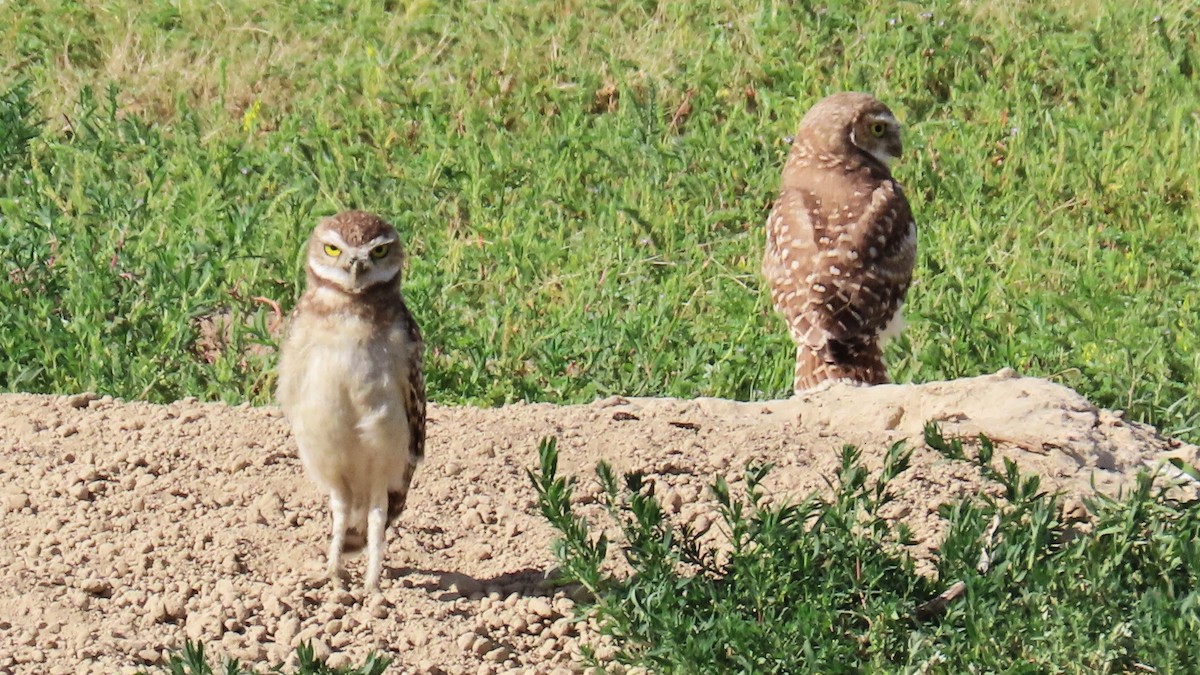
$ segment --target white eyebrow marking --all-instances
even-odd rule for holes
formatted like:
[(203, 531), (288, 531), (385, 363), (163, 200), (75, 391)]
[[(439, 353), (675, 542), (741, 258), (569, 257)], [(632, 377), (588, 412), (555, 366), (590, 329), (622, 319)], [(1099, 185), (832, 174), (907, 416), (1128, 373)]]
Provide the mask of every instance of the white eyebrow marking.
[(385, 234), (376, 237), (366, 244), (365, 243), (365, 248), (374, 248), (380, 245), (396, 243), (397, 239), (395, 235)]
[(341, 236), (339, 233), (333, 230), (329, 230), (321, 234), (320, 241), (327, 244), (330, 244), (342, 249), (347, 249), (351, 248)]

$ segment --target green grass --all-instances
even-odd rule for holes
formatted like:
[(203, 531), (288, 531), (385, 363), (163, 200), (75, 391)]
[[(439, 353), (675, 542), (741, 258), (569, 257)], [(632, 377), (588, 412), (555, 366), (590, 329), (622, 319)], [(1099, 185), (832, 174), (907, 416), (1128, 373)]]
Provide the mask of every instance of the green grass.
[[(597, 470), (605, 504), (623, 536), (617, 542), (590, 533), (589, 525), (571, 510), (575, 478), (558, 477), (556, 446), (551, 438), (540, 446), (541, 468), (532, 475), (543, 513), (562, 534), (555, 547), (566, 582), (578, 582), (593, 595), (581, 610), (596, 617), (603, 632), (617, 639), (617, 662), (645, 666), (655, 673), (1004, 672), (1018, 673), (1193, 672), (1200, 647), (1200, 503), (1176, 501), (1144, 473), (1125, 500), (1093, 499), (1089, 527), (1083, 529), (1064, 518), (1058, 498), (1041, 491), (1036, 477), (1023, 477), (1012, 463), (994, 468), (990, 442), (982, 438), (975, 461), (1006, 489), (1004, 499), (970, 499), (944, 508), (950, 531), (936, 554), (936, 577), (919, 576), (900, 545), (910, 537), (903, 525), (882, 519), (879, 509), (895, 496), (887, 483), (906, 468), (909, 454), (898, 445), (888, 450), (881, 474), (870, 478), (858, 462), (858, 449), (846, 447), (832, 496), (812, 495), (800, 503), (765, 506), (760, 485), (769, 467), (748, 468), (741, 496), (719, 479), (711, 488), (723, 514), (718, 527), (731, 544), (722, 551), (698, 543), (693, 532), (668, 523), (649, 486), (635, 473), (620, 479), (603, 463)], [(618, 548), (634, 574), (615, 578), (600, 567), (610, 548)], [(929, 440), (955, 458), (965, 457), (961, 443), (944, 441), (933, 428)], [(928, 603), (959, 582), (962, 595), (935, 608)]]
[[(791, 134), (807, 105), (833, 90), (876, 92), (906, 123), (906, 155), (895, 169), (911, 194), (921, 231), (917, 279), (908, 300), (909, 331), (887, 351), (897, 380), (923, 381), (981, 374), (1004, 366), (1065, 382), (1094, 400), (1193, 440), (1200, 440), (1200, 194), (1199, 10), (1190, 2), (955, 3), (615, 2), (319, 2), (288, 9), (240, 0), (220, 3), (32, 0), (0, 5), (0, 245), (6, 254), (0, 273), (0, 389), (43, 392), (89, 390), (161, 402), (184, 396), (266, 403), (273, 381), (269, 334), (270, 313), (258, 295), (290, 307), (299, 293), (301, 242), (318, 217), (351, 206), (382, 212), (400, 227), (413, 256), (405, 290), (429, 341), (429, 388), (434, 400), (492, 405), (515, 400), (585, 401), (608, 394), (768, 398), (789, 392), (792, 348), (757, 274), (765, 218)], [(229, 345), (197, 355), (198, 323), (212, 315), (235, 317)]]

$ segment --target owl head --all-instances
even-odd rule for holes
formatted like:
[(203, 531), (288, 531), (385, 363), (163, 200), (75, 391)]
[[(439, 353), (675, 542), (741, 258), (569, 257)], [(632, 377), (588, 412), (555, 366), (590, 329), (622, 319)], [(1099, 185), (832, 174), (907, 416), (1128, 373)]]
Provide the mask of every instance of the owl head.
[(864, 152), (887, 167), (902, 154), (901, 125), (887, 106), (869, 94), (854, 92), (843, 92), (829, 96), (815, 104), (805, 116), (800, 125), (801, 133), (808, 129), (817, 132), (808, 136), (825, 137), (836, 143), (845, 143)]
[(404, 260), (404, 256), (397, 232), (391, 225), (378, 216), (360, 211), (346, 211), (322, 220), (314, 230), (307, 245), (307, 270), (311, 281), (316, 280), (353, 296), (381, 286), (398, 286)]

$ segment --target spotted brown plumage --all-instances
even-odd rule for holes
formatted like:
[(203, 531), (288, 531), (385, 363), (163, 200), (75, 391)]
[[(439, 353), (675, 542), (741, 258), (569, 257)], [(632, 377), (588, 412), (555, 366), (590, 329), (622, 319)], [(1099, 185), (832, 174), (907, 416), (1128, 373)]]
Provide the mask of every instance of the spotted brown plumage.
[(900, 311), (911, 280), (916, 250), (916, 229), (910, 207), (901, 187), (891, 176), (888, 164), (902, 152), (899, 124), (887, 106), (866, 93), (841, 93), (827, 97), (813, 106), (801, 121), (782, 174), (780, 194), (766, 222), (767, 243), (762, 268), (775, 307), (783, 317), (797, 349), (793, 389), (798, 393), (832, 380), (870, 385), (889, 382), (880, 343), (889, 326), (900, 325)]

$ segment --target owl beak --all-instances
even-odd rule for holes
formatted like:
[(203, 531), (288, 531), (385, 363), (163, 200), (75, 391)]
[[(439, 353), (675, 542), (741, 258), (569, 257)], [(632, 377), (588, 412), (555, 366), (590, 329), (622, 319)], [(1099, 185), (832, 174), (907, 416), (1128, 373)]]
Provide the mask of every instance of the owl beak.
[(351, 262), (349, 270), (350, 274), (351, 283), (354, 287), (358, 285), (360, 276), (362, 275), (366, 268), (366, 262), (360, 259), (356, 259)]

